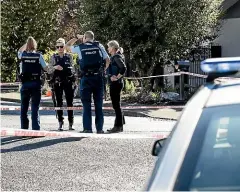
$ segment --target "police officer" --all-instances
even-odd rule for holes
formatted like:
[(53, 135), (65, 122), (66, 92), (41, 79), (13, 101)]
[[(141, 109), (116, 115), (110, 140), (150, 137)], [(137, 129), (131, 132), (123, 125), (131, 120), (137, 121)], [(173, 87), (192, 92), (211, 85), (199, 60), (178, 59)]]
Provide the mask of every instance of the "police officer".
[(37, 48), (37, 43), (34, 38), (30, 36), (27, 40), (26, 44), (23, 45), (18, 51), (18, 57), (21, 61), (20, 66), (20, 73), (19, 77), (22, 83), (21, 91), (21, 129), (29, 129), (29, 121), (27, 113), (28, 111), (30, 99), (32, 100), (31, 107), (32, 130), (40, 130), (39, 106), (40, 105), (42, 84), (41, 80), (42, 70), (47, 71), (47, 67), (46, 63), (43, 58), (43, 57), (40, 53), (36, 52)]
[[(54, 92), (55, 91), (57, 107), (62, 107), (63, 105), (63, 91), (64, 91), (66, 99), (67, 107), (72, 107), (73, 105), (74, 91), (75, 79), (75, 75), (73, 65), (73, 60), (71, 55), (66, 53), (65, 50), (65, 41), (63, 38), (59, 38), (56, 43), (57, 53), (52, 55), (51, 60), (49, 66), (49, 74), (52, 74), (52, 77), (50, 81), (53, 85), (52, 84)], [(64, 121), (63, 112), (62, 110), (58, 110), (57, 113), (59, 123), (59, 127), (58, 130), (61, 131), (63, 130)], [(74, 117), (73, 110), (68, 110), (69, 131), (70, 130), (74, 130), (73, 125), (74, 121)]]
[[(104, 121), (102, 108), (103, 102), (104, 78), (103, 76), (104, 72), (108, 66), (110, 61), (105, 49), (99, 42), (94, 41), (94, 33), (91, 31), (87, 31), (83, 36), (79, 35), (75, 38), (72, 39), (66, 44), (68, 49), (70, 49), (73, 53), (77, 53), (79, 57), (80, 61), (80, 68), (82, 77), (80, 83), (80, 95), (83, 106), (83, 129), (82, 133), (92, 133), (92, 127), (91, 104), (91, 97), (93, 93), (95, 109), (96, 118), (95, 116), (95, 123), (98, 134), (104, 133), (103, 129), (103, 125)], [(72, 46), (78, 39), (82, 39), (82, 43), (80, 45)], [(105, 61), (105, 67), (103, 66)]]
[(122, 132), (123, 130), (124, 119), (121, 108), (121, 92), (123, 88), (123, 76), (126, 70), (125, 59), (123, 54), (123, 50), (119, 45), (118, 41), (113, 40), (113, 41), (108, 42), (108, 50), (111, 55), (111, 61), (108, 69), (108, 73), (110, 77), (110, 98), (111, 96), (112, 105), (115, 111), (116, 116), (113, 128), (107, 131), (110, 133)]

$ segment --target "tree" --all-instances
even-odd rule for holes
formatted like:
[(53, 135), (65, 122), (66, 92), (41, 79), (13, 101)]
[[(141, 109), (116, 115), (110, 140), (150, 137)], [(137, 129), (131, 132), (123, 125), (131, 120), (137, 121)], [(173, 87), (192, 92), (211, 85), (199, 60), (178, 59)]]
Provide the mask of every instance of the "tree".
[(106, 42), (112, 39), (118, 40), (125, 50), (128, 61), (132, 65), (136, 65), (141, 75), (149, 75), (154, 73), (162, 74), (165, 59), (172, 59), (183, 54), (189, 48), (200, 43), (207, 37), (212, 36), (212, 29), (216, 27), (220, 13), (218, 8), (223, 0), (119, 0), (82, 0), (81, 10), (78, 11), (82, 13), (79, 22), (84, 23), (83, 27), (86, 31), (90, 29), (95, 32), (98, 39)]
[(1, 17), (2, 25), (1, 24), (2, 30), (1, 36), (2, 44), (2, 56), (1, 75), (2, 81), (8, 82), (15, 80), (15, 73), (17, 65), (17, 50), (25, 43), (28, 36), (33, 36), (36, 40), (38, 44), (38, 50), (44, 52), (47, 47), (53, 47), (56, 40), (60, 24), (60, 14), (66, 3), (66, 0), (47, 0), (49, 1), (41, 0), (3, 0), (1, 6), (2, 4), (2, 13)]

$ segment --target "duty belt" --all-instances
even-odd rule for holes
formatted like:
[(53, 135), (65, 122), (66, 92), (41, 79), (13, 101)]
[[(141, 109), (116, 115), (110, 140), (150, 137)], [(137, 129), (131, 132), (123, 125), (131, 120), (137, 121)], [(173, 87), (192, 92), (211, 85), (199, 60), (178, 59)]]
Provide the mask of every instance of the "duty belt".
[(58, 77), (54, 77), (52, 80), (53, 83), (62, 83), (67, 81), (71, 81), (72, 76), (68, 76), (63, 78), (64, 77), (62, 77), (56, 76)]
[(102, 74), (99, 72), (88, 71), (90, 72), (82, 72), (82, 75), (85, 76), (94, 76)]
[(20, 80), (21, 78), (22, 82), (33, 81), (39, 80), (37, 81), (41, 80), (41, 75), (37, 74), (26, 75), (22, 74), (20, 76)]

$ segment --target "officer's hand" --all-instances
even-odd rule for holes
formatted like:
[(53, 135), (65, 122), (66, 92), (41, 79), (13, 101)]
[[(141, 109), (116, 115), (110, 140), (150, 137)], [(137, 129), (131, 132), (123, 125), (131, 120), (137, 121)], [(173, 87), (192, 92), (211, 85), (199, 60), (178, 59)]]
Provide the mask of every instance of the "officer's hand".
[(118, 80), (116, 76), (114, 75), (112, 76), (111, 77), (111, 81), (117, 81)]
[(56, 65), (55, 67), (54, 65), (54, 69), (59, 70), (63, 70), (63, 69), (60, 65)]
[(77, 38), (79, 39), (83, 39), (83, 35), (81, 35), (77, 34)]

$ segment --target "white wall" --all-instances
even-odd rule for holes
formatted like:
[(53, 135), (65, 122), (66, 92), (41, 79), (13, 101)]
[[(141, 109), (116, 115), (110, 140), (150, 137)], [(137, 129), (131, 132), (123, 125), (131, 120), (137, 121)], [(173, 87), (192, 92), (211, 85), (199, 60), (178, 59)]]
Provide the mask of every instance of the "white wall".
[(217, 44), (222, 46), (222, 57), (231, 57), (240, 56), (240, 18), (235, 18), (231, 19), (228, 19), (224, 20), (220, 31), (219, 32), (219, 37), (214, 41), (214, 44)]
[[(165, 65), (164, 70), (164, 74), (167, 74), (174, 73), (174, 69), (173, 66), (169, 65)], [(174, 88), (174, 78), (175, 80), (174, 76), (167, 76), (169, 77), (164, 77), (165, 80), (166, 78), (168, 82), (170, 87)]]

